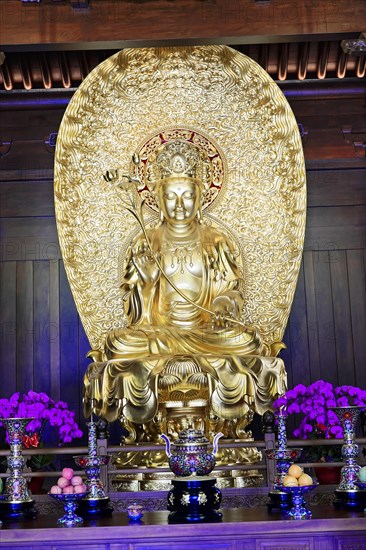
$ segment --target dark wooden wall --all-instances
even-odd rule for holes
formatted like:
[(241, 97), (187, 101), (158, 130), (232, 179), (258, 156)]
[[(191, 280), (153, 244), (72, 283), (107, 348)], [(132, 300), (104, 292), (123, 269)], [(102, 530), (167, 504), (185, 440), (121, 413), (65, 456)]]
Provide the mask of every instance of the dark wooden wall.
[(77, 412), (77, 417), (82, 419), (81, 406), (82, 377), (88, 363), (85, 357), (90, 347), (78, 317), (61, 258), (56, 229), (53, 198), (53, 151), (45, 144), (51, 132), (57, 132), (65, 107), (58, 109), (17, 110), (1, 113), (1, 141), (12, 141), (10, 152), (0, 159), (0, 203), (1, 243), (0, 300), (1, 322), (0, 370), (0, 397), (10, 396), (15, 391), (25, 392), (32, 388), (36, 391), (44, 391), (56, 399), (67, 401), (70, 407)]
[(27, 6), (17, 0), (1, 0), (0, 7), (1, 43), (4, 51), (17, 49), (22, 51), (37, 50), (40, 44), (68, 50), (71, 43), (75, 49), (96, 44), (107, 49), (164, 44), (183, 44), (191, 41), (197, 44), (198, 36), (201, 43), (238, 43), (269, 42), (280, 37), (294, 40), (297, 35), (302, 35), (304, 41), (319, 36), (363, 32), (366, 13), (364, 0), (329, 0), (302, 2), (291, 0), (277, 0), (273, 3), (244, 0), (186, 0), (182, 2), (162, 2), (158, 0), (139, 2), (108, 0), (90, 2), (90, 9), (73, 10), (69, 3), (59, 3), (45, 2), (40, 6), (33, 4)]
[[(288, 348), (282, 355), (287, 366), (289, 386), (323, 378), (336, 384), (354, 384), (366, 388), (365, 203), (366, 160), (363, 151), (356, 151), (352, 143), (345, 143), (341, 127), (352, 126), (355, 131), (363, 126), (366, 108), (363, 97), (348, 95), (332, 99), (315, 94), (311, 96), (295, 95), (289, 99), (298, 121), (305, 128), (304, 147), (307, 166), (308, 196), (308, 216), (304, 256), (291, 316), (285, 338)], [(13, 141), (9, 153), (0, 158), (1, 286), (0, 303), (1, 325), (0, 378), (0, 397), (10, 396), (14, 391), (47, 391), (56, 399), (64, 399), (81, 416), (82, 377), (87, 365), (85, 355), (89, 348), (73, 302), (59, 250), (54, 215), (52, 179), (54, 157), (45, 144), (50, 132), (57, 132), (65, 107), (25, 109), (8, 110), (1, 113), (0, 142)], [(7, 152), (4, 144), (0, 150)]]
[[(308, 202), (306, 238), (302, 266), (286, 335), (287, 350), (283, 353), (288, 373), (290, 387), (299, 383), (307, 384), (320, 378), (336, 384), (351, 384), (366, 388), (366, 346), (365, 342), (366, 326), (365, 264), (366, 186), (366, 161), (363, 150), (356, 148), (344, 138), (342, 130), (350, 125), (355, 133), (364, 127), (365, 111), (364, 98), (322, 98), (316, 96), (309, 100), (290, 100), (295, 116), (308, 132), (304, 139), (304, 149), (307, 168)], [(359, 140), (361, 136), (357, 134), (352, 139)]]

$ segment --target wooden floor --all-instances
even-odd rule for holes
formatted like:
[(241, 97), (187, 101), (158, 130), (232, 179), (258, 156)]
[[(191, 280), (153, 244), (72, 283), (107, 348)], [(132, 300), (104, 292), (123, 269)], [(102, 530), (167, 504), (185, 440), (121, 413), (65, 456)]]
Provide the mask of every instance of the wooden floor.
[(218, 523), (187, 525), (168, 525), (168, 512), (146, 512), (140, 524), (130, 524), (126, 514), (119, 512), (113, 514), (111, 518), (84, 522), (83, 526), (72, 528), (57, 527), (57, 515), (41, 515), (33, 521), (4, 524), (0, 533), (1, 548), (7, 549), (50, 550), (72, 550), (76, 549), (93, 550), (143, 550), (147, 549), (164, 550), (319, 550), (338, 550), (343, 549), (366, 550), (366, 515), (362, 512), (351, 512), (336, 510), (330, 506), (313, 506), (313, 516), (311, 520), (298, 521), (286, 520), (279, 514), (269, 514), (266, 508), (240, 508), (223, 510), (223, 521)]

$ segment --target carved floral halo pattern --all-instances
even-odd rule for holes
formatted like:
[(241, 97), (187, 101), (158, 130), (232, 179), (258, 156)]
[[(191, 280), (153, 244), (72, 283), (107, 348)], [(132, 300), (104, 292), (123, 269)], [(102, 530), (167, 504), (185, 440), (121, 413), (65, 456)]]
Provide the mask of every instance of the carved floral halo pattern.
[(175, 140), (179, 140), (191, 143), (204, 153), (203, 185), (204, 193), (202, 209), (209, 211), (211, 206), (219, 195), (226, 183), (227, 167), (224, 155), (219, 146), (211, 139), (202, 132), (189, 128), (167, 128), (155, 132), (153, 136), (144, 141), (143, 145), (137, 148), (135, 152), (139, 155), (140, 162), (138, 166), (131, 165), (130, 171), (139, 178), (142, 184), (138, 186), (138, 191), (141, 197), (145, 200), (145, 204), (151, 208), (154, 212), (158, 212), (159, 209), (150, 185), (152, 177), (153, 166), (157, 153), (165, 143)]

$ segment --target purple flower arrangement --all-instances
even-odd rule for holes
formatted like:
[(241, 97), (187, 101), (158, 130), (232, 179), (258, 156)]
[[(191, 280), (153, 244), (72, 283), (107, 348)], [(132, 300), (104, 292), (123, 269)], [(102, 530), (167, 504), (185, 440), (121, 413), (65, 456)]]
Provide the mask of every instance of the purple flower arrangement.
[(2, 425), (1, 420), (3, 418), (20, 417), (25, 418), (30, 417), (35, 418), (27, 425), (24, 441), (26, 447), (33, 446), (37, 447), (41, 438), (42, 432), (47, 421), (53, 426), (58, 426), (59, 444), (71, 442), (73, 438), (79, 438), (83, 435), (75, 420), (75, 413), (69, 410), (66, 402), (60, 401), (56, 402), (44, 393), (38, 393), (31, 390), (26, 394), (20, 395), (20, 392), (15, 393), (8, 399), (0, 399), (0, 425)]
[(299, 426), (293, 433), (294, 437), (302, 439), (315, 438), (342, 438), (343, 434), (341, 426), (338, 417), (330, 408), (338, 406), (357, 406), (366, 407), (366, 391), (354, 386), (343, 385), (334, 388), (332, 384), (323, 380), (319, 380), (306, 387), (302, 384), (297, 385), (293, 389), (288, 391), (273, 403), (273, 407), (276, 412), (282, 411), (283, 414), (296, 414), (301, 413), (303, 416)]

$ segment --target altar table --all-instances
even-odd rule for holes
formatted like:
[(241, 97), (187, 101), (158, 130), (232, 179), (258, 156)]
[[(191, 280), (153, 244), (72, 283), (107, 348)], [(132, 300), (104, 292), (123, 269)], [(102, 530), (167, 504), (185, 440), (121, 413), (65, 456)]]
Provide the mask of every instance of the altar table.
[(348, 550), (366, 550), (366, 515), (362, 512), (352, 512), (336, 510), (331, 506), (316, 506), (312, 508), (313, 520), (286, 520), (279, 514), (269, 514), (266, 508), (245, 508), (223, 509), (223, 521), (219, 523), (169, 525), (167, 521), (168, 512), (146, 512), (141, 523), (130, 524), (126, 513), (116, 512), (109, 518), (85, 522), (81, 527), (70, 528), (57, 526), (57, 516), (43, 515), (32, 521), (4, 524), (0, 532), (0, 548), (6, 550), (18, 550), (22, 549), (35, 550), (163, 550)]

